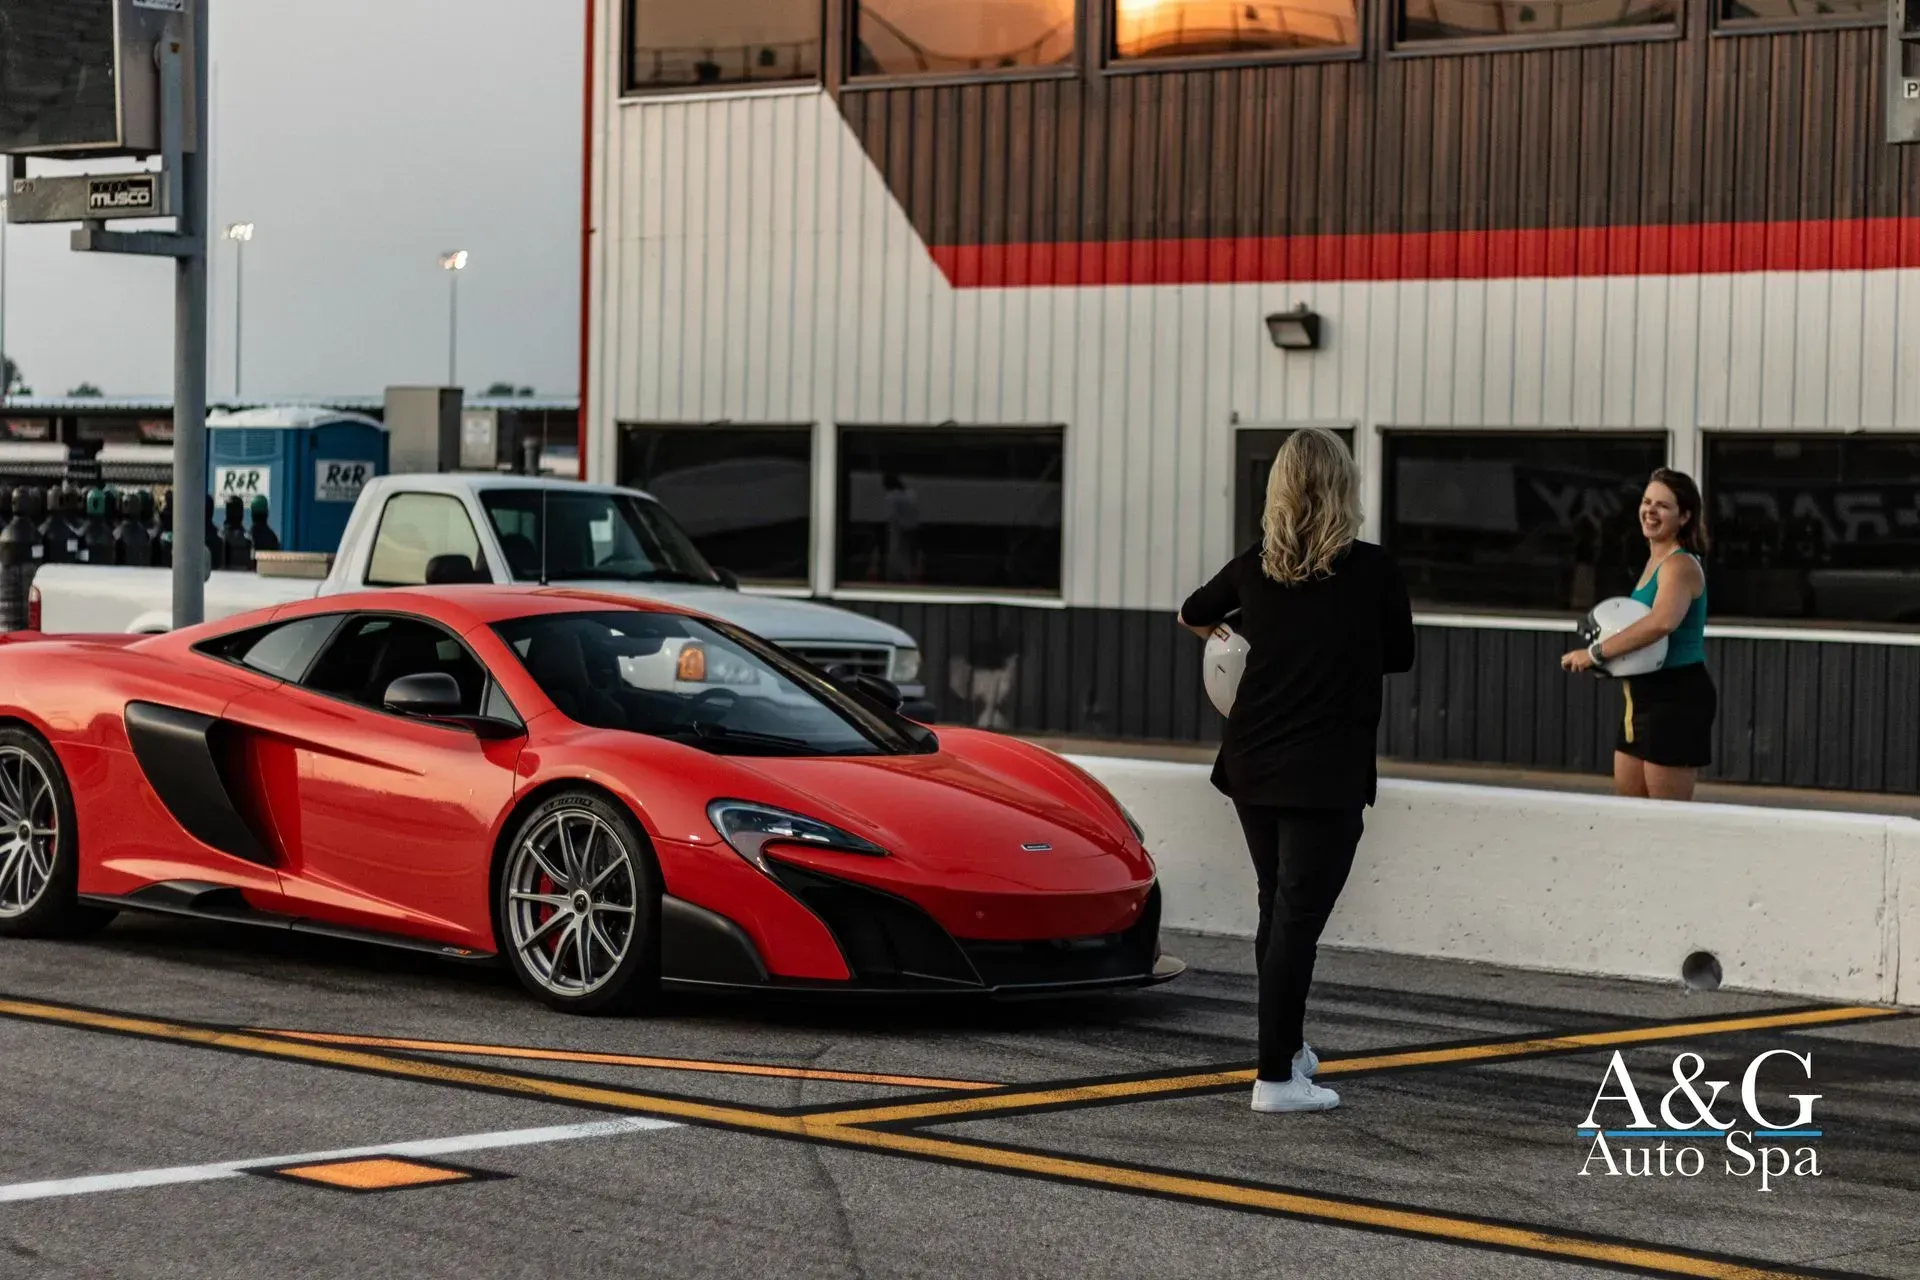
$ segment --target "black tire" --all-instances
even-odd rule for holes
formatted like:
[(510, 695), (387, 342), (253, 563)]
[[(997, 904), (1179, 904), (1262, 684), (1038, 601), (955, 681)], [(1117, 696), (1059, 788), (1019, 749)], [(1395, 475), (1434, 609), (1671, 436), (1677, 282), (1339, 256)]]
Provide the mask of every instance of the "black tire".
[[(18, 726), (0, 726), (0, 818), (21, 822), (20, 807), (24, 799), (26, 828), (9, 843), (0, 843), (0, 872), (6, 879), (0, 886), (0, 938), (75, 938), (95, 932), (114, 919), (115, 911), (81, 905), (78, 900), (79, 838), (71, 790), (61, 764), (50, 746), (39, 735)], [(42, 825), (51, 815), (55, 834), (41, 842), (30, 831), (50, 829)], [(32, 867), (22, 863), (28, 857), (36, 859)], [(50, 872), (42, 860), (50, 854)], [(0, 839), (15, 833), (0, 830)]]
[[(503, 851), (494, 889), (494, 921), (497, 946), (526, 990), (554, 1009), (583, 1016), (633, 1013), (651, 1004), (658, 994), (660, 875), (649, 840), (632, 815), (597, 791), (580, 787), (551, 796), (519, 821)], [(578, 850), (585, 871), (568, 862), (569, 850)]]

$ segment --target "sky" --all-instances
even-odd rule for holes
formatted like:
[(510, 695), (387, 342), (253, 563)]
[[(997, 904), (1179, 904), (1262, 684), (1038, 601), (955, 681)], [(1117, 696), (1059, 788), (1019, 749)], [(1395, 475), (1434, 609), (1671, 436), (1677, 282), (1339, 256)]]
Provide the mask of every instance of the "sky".
[[(583, 7), (579, 0), (337, 0), (321, 6), (288, 5), (284, 0), (212, 0), (214, 228), (249, 220), (257, 229), (245, 252), (242, 392), (250, 396), (377, 395), (389, 384), (440, 383), (447, 375), (450, 288), (438, 254), (459, 247), (472, 255), (459, 283), (459, 377), (476, 390), (500, 380), (554, 394), (573, 394), (577, 381)], [(57, 395), (90, 381), (109, 395), (172, 394), (173, 267), (169, 261), (70, 252), (68, 226), (8, 228), (5, 344), (36, 394)], [(210, 314), (210, 394), (231, 396), (234, 388), (235, 244), (215, 241)], [(128, 168), (125, 160), (84, 166), (96, 171)], [(34, 173), (77, 171), (35, 161)]]

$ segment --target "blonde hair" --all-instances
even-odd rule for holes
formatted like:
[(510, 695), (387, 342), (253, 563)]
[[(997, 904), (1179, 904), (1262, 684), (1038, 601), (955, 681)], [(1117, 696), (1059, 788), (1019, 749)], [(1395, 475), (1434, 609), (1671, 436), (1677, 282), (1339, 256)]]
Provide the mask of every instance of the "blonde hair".
[(1295, 584), (1330, 571), (1334, 559), (1356, 539), (1362, 526), (1357, 469), (1345, 444), (1331, 432), (1318, 428), (1305, 428), (1294, 431), (1277, 454), (1269, 475), (1263, 518), (1262, 568), (1267, 577), (1282, 584)]

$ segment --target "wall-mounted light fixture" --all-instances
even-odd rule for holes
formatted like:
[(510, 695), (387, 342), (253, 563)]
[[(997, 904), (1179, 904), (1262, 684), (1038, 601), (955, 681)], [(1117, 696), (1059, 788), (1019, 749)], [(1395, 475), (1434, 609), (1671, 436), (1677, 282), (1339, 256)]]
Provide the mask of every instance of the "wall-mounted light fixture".
[(1266, 322), (1273, 345), (1284, 350), (1310, 350), (1319, 349), (1321, 317), (1302, 302), (1289, 311), (1268, 314)]

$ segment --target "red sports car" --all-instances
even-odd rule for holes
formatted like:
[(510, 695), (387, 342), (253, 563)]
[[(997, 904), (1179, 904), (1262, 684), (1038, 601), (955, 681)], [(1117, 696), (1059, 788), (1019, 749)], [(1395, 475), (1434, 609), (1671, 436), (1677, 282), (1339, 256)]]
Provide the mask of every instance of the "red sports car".
[(128, 908), (372, 940), (468, 959), (503, 955), (530, 991), (557, 1008), (588, 1013), (634, 1007), (660, 987), (1019, 993), (1141, 985), (1175, 976), (1182, 965), (1159, 951), (1156, 873), (1132, 818), (1097, 782), (1056, 756), (1009, 738), (961, 729), (931, 730), (897, 715), (897, 693), (873, 677), (820, 671), (756, 637), (702, 616), (577, 591), (468, 586), (324, 597), (154, 637), (5, 637), (0, 660), (0, 936), (75, 935)]

